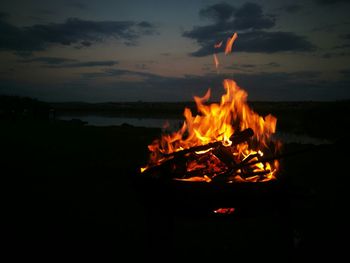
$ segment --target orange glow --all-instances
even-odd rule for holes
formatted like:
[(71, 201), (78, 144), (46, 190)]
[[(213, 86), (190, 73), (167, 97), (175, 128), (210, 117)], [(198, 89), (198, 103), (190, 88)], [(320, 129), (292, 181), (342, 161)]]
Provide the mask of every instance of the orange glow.
[(220, 42), (214, 45), (214, 48), (220, 48), (222, 46), (223, 42), (223, 41)]
[(175, 178), (175, 180), (180, 181), (195, 182), (211, 182), (212, 180), (207, 176), (200, 177), (196, 176), (194, 177), (192, 177), (183, 179)]
[[(171, 159), (170, 154), (194, 147), (206, 145), (220, 141), (222, 145), (228, 147), (232, 153), (231, 157), (234, 163), (238, 164), (246, 162), (248, 165), (251, 161), (253, 164), (241, 169), (237, 169), (227, 182), (251, 182), (268, 181), (274, 179), (279, 165), (278, 161), (270, 162), (256, 162), (263, 156), (265, 151), (270, 153), (274, 150), (278, 150), (280, 144), (274, 143), (271, 139), (271, 135), (275, 132), (277, 119), (271, 115), (261, 117), (251, 109), (247, 103), (247, 93), (239, 87), (235, 81), (226, 78), (223, 82), (226, 93), (221, 98), (220, 103), (206, 104), (210, 97), (210, 88), (203, 97), (194, 97), (199, 114), (194, 116), (190, 109), (185, 108), (184, 113), (185, 120), (181, 129), (171, 134), (165, 134), (159, 139), (154, 140), (148, 148), (151, 153), (149, 163), (143, 171), (151, 167), (159, 165), (165, 161)], [(184, 178), (173, 178), (177, 180), (190, 181), (199, 181), (210, 182), (229, 168), (213, 153), (214, 146), (205, 150), (194, 152), (196, 158), (190, 158), (186, 163), (186, 169), (188, 173), (193, 173), (195, 175)], [(233, 146), (230, 137), (236, 132), (242, 131), (250, 127), (255, 132), (250, 142), (243, 142)], [(205, 175), (198, 176), (194, 173), (202, 169)], [(204, 157), (204, 161), (200, 160)]]
[(232, 214), (235, 210), (235, 208), (220, 208), (213, 211), (213, 212), (217, 214)]
[(225, 50), (225, 55), (229, 55), (227, 54), (231, 53), (233, 44), (237, 38), (238, 37), (237, 33), (234, 33), (232, 37), (227, 39)]
[(216, 54), (213, 54), (214, 62), (214, 66), (215, 64), (216, 69), (218, 69), (219, 63), (219, 61)]

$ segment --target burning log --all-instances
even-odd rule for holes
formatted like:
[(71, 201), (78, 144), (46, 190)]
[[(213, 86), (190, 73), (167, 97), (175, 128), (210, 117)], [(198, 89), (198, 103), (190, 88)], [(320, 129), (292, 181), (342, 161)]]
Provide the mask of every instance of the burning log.
[(222, 144), (213, 150), (213, 154), (229, 168), (231, 168), (235, 166), (236, 164), (235, 160), (234, 160), (232, 151), (230, 146), (223, 146)]
[[(221, 146), (222, 142), (218, 141), (214, 142), (204, 145), (192, 147), (191, 148), (168, 154), (164, 154), (163, 156), (167, 158), (170, 157), (174, 157), (183, 156), (189, 153), (192, 153), (197, 152), (210, 150), (211, 148), (215, 148)], [(244, 130), (239, 132), (234, 133), (230, 138), (231, 142), (232, 140), (232, 145), (237, 145), (243, 142), (245, 142), (249, 140), (249, 138), (253, 136), (254, 134), (253, 130), (250, 128), (248, 128)]]
[(262, 156), (258, 153), (255, 154), (251, 154), (249, 155), (244, 159), (242, 160), (241, 164), (248, 164), (249, 162), (255, 158), (256, 158), (260, 159), (258, 158)]
[(247, 173), (237, 173), (237, 175), (241, 176), (243, 178), (247, 178), (255, 176), (263, 176), (268, 174), (272, 171), (268, 170), (263, 170), (265, 171), (259, 171)]
[[(186, 171), (186, 157), (188, 162), (192, 158), (199, 160), (203, 158), (208, 160), (210, 159), (209, 154), (213, 153), (212, 154), (216, 157), (230, 169), (234, 169), (237, 165), (233, 157), (234, 157), (231, 147), (247, 141), (255, 134), (252, 129), (249, 128), (235, 133), (229, 138), (232, 142), (231, 146), (224, 146), (221, 141), (211, 143), (204, 145), (192, 147), (191, 148), (169, 154), (165, 154), (164, 157), (169, 158), (157, 165), (150, 167), (146, 171), (154, 176), (156, 176), (165, 173), (172, 177), (181, 178), (187, 178), (193, 176), (202, 176), (207, 172), (205, 171), (195, 170), (190, 172)], [(201, 158), (199, 159), (197, 152), (201, 151), (208, 151), (200, 154)]]
[(237, 145), (244, 142), (248, 141), (254, 134), (254, 131), (250, 128), (248, 128), (244, 130), (239, 132), (234, 133), (230, 138), (231, 142), (232, 140), (232, 145)]
[(179, 158), (177, 157), (183, 156), (189, 153), (193, 153), (198, 152), (210, 150), (211, 148), (215, 148), (223, 144), (219, 141), (217, 142), (215, 142), (204, 145), (192, 147), (191, 148), (168, 154), (164, 154), (163, 156), (167, 158), (170, 157)]
[[(210, 98), (210, 91), (203, 97), (194, 97), (200, 115), (194, 116), (187, 107), (184, 112), (185, 122), (181, 129), (171, 134), (164, 134), (160, 140), (156, 140), (148, 147), (151, 152), (149, 164), (140, 170), (154, 177), (191, 181), (220, 181), (224, 182), (237, 181), (264, 181), (274, 179), (278, 166), (278, 161), (270, 162), (276, 159), (266, 159), (262, 154), (277, 152), (280, 145), (272, 140), (271, 136), (275, 131), (277, 119), (270, 114), (263, 118), (249, 108), (246, 101), (247, 95), (234, 81), (226, 79), (223, 83), (227, 93), (221, 97), (221, 102), (208, 105), (203, 103)], [(241, 131), (237, 131), (239, 127), (252, 127)], [(253, 140), (249, 139), (256, 133)]]

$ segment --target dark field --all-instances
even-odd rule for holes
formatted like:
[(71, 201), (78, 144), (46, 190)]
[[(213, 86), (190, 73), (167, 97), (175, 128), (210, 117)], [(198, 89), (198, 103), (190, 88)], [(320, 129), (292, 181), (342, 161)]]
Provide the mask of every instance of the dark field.
[[(105, 257), (127, 262), (136, 259), (170, 262), (180, 262), (193, 257), (196, 261), (213, 258), (218, 262), (246, 262), (254, 258), (254, 262), (278, 261), (283, 262), (302, 262), (308, 258), (313, 262), (329, 256), (332, 260), (346, 256), (348, 222), (347, 218), (349, 194), (348, 178), (349, 174), (348, 161), (349, 142), (346, 124), (349, 123), (349, 102), (297, 105), (281, 104), (276, 108), (255, 104), (256, 111), (275, 113), (279, 119), (280, 129), (333, 140), (333, 144), (316, 146), (296, 144), (285, 145), (283, 152), (291, 152), (304, 149), (309, 150), (282, 160), (279, 193), (275, 200), (267, 199), (266, 211), (264, 201), (257, 200), (257, 204), (263, 204), (262, 209), (256, 205), (237, 211), (231, 216), (218, 216), (211, 213), (192, 213), (175, 203), (193, 197), (187, 196), (179, 199), (177, 190), (168, 185), (163, 192), (141, 180), (135, 171), (147, 161), (147, 145), (160, 134), (160, 130), (126, 126), (114, 127), (93, 127), (66, 123), (29, 120), (4, 120), (0, 122), (1, 138), (1, 175), (5, 206), (3, 210), (5, 219), (3, 237), (13, 258), (44, 260), (50, 263), (53, 259), (72, 260), (94, 259), (103, 262)], [(202, 201), (194, 195), (191, 203)], [(126, 255), (128, 260), (121, 260)], [(198, 207), (206, 207), (201, 203)]]

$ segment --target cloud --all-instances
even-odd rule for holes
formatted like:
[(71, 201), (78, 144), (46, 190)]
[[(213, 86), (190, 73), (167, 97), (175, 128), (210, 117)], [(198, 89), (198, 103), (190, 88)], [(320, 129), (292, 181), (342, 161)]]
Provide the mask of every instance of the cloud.
[(70, 6), (77, 9), (87, 9), (87, 5), (84, 3), (76, 1), (69, 1), (68, 4)]
[(264, 66), (274, 67), (278, 67), (282, 66), (278, 63), (274, 62), (269, 62), (271, 63), (264, 64)]
[(350, 42), (349, 44), (345, 44), (339, 45), (334, 47), (334, 49), (345, 49), (350, 48)]
[[(225, 69), (229, 69), (238, 70), (244, 72), (254, 72), (261, 71), (261, 69), (268, 68), (276, 68), (282, 66), (278, 63), (274, 62), (268, 62), (270, 63), (260, 64), (235, 64), (228, 66), (225, 67)], [(210, 69), (214, 68), (212, 67), (214, 66), (210, 64)], [(254, 71), (252, 70), (253, 68), (254, 70)], [(209, 70), (209, 67), (208, 68)], [(256, 70), (257, 69), (259, 70)]]
[(13, 26), (2, 19), (0, 21), (0, 50), (19, 52), (25, 52), (30, 53), (34, 51), (40, 51), (45, 50), (51, 46), (56, 45), (66, 45), (79, 44), (86, 47), (95, 43), (104, 41), (109, 38), (117, 39), (127, 45), (135, 45), (141, 36), (155, 33), (155, 27), (151, 24), (145, 21), (141, 22), (127, 21), (98, 21), (84, 20), (77, 18), (69, 18), (63, 23), (37, 24), (32, 26), (22, 27)]
[(344, 42), (342, 41), (344, 44), (341, 44), (333, 47), (333, 49), (346, 49), (350, 48), (350, 44), (349, 42), (350, 38), (350, 34), (342, 34), (338, 36), (340, 37), (339, 38), (343, 40), (344, 40)]
[(343, 69), (345, 70), (340, 70), (339, 73), (345, 75), (346, 76), (350, 76), (350, 69)]
[(9, 14), (5, 12), (0, 11), (0, 22), (2, 20), (6, 20), (9, 16)]
[(314, 27), (309, 31), (314, 32), (320, 31), (329, 32), (333, 32), (340, 28), (348, 28), (348, 27), (350, 24), (349, 22), (345, 22), (344, 21), (337, 23), (333, 23), (325, 25), (319, 25)]
[(46, 16), (54, 15), (58, 14), (57, 11), (49, 9), (40, 8), (36, 10), (36, 13), (40, 15), (46, 15), (44, 16), (48, 15)]
[[(234, 45), (234, 52), (251, 52), (272, 53), (288, 51), (312, 51), (316, 49), (316, 47), (304, 37), (296, 34), (292, 32), (285, 32), (277, 31), (279, 32), (256, 31), (249, 31), (251, 32), (240, 33), (237, 40)], [(215, 51), (213, 47), (214, 43), (210, 40), (207, 40), (208, 36), (205, 35), (201, 36), (197, 36), (197, 42), (199, 42), (200, 48), (196, 51), (191, 53), (192, 56), (199, 57), (210, 55)], [(222, 49), (218, 51), (224, 51)]]
[(342, 3), (349, 3), (349, 1), (347, 0), (314, 0), (315, 3), (322, 5), (330, 5)]
[(102, 71), (98, 72), (94, 72), (82, 73), (81, 76), (84, 79), (93, 79), (109, 77), (113, 77), (130, 76), (136, 76), (140, 77), (144, 79), (148, 79), (157, 78), (157, 79), (161, 78), (160, 76), (152, 73), (135, 71), (123, 69), (103, 69)]
[(348, 40), (350, 40), (350, 34), (344, 34), (339, 36), (342, 38)]
[[(202, 26), (194, 26), (191, 30), (183, 32), (183, 37), (189, 38), (196, 41), (200, 48), (196, 51), (192, 52), (191, 55), (197, 57), (211, 55), (214, 51), (213, 45), (218, 41), (227, 39), (235, 31), (239, 31), (237, 40), (234, 45), (235, 52), (255, 52), (270, 53), (286, 51), (312, 51), (316, 47), (304, 37), (291, 32), (285, 32), (279, 31), (275, 32), (263, 30), (270, 29), (275, 26), (275, 16), (264, 14), (261, 6), (255, 3), (246, 3), (237, 8), (233, 7), (230, 10), (231, 15), (227, 14), (220, 20), (215, 18), (223, 11), (217, 7), (227, 6), (226, 2), (220, 4), (214, 5), (201, 10), (200, 13), (203, 17), (204, 12), (207, 16), (214, 17), (215, 23)], [(217, 51), (223, 51), (223, 46), (222, 49)]]
[(29, 63), (36, 62), (43, 63), (49, 65), (57, 65), (69, 62), (71, 62), (78, 61), (74, 59), (70, 59), (58, 57), (37, 57), (35, 58), (25, 59), (19, 60), (17, 61), (24, 63)]
[(204, 18), (207, 18), (212, 19), (216, 21), (226, 21), (233, 16), (233, 14), (236, 9), (232, 6), (224, 2), (222, 2), (207, 7), (200, 10), (199, 15)]
[(342, 57), (349, 56), (350, 54), (349, 52), (330, 52), (322, 54), (322, 56), (320, 57), (327, 59), (339, 57)]
[(120, 62), (112, 60), (94, 61), (89, 61), (81, 62), (77, 61), (79, 60), (56, 57), (36, 57), (38, 58), (34, 58), (18, 60), (19, 62), (26, 63), (38, 62), (43, 64), (43, 67), (52, 68), (75, 68), (88, 67), (113, 66), (119, 63)]
[(90, 67), (97, 67), (106, 66), (108, 67), (113, 66), (119, 63), (118, 61), (108, 60), (104, 60), (106, 61), (91, 61), (72, 63), (66, 63), (58, 65), (52, 65), (49, 67), (54, 68), (73, 68)]
[[(275, 17), (271, 15), (267, 15), (263, 14), (262, 8), (259, 4), (253, 3), (248, 2), (237, 8), (226, 3), (222, 1), (222, 3), (212, 5), (200, 10), (198, 14), (202, 17), (207, 17), (214, 21), (217, 27), (222, 30), (226, 30), (230, 28), (235, 28), (235, 30), (255, 29), (272, 28), (275, 24)], [(200, 30), (198, 26), (196, 30)]]
[(284, 6), (278, 9), (281, 10), (287, 13), (292, 14), (298, 13), (298, 12), (302, 10), (303, 6), (296, 4), (291, 4)]
[(235, 18), (232, 25), (235, 30), (254, 29), (265, 29), (272, 28), (275, 24), (275, 20), (274, 16), (268, 15), (264, 15), (262, 11), (262, 7), (259, 5), (255, 3), (246, 3), (241, 6), (241, 7), (237, 9), (234, 16)]
[(139, 64), (135, 64), (135, 67), (138, 69), (145, 70), (149, 69), (149, 66), (147, 64), (143, 63), (137, 63)]

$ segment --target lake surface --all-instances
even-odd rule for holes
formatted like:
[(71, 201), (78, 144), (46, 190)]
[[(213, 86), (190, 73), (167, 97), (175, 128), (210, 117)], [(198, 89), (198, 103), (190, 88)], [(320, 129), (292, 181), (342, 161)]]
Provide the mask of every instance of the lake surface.
[(87, 125), (98, 126), (119, 126), (123, 124), (128, 124), (137, 127), (162, 128), (167, 124), (171, 128), (178, 128), (182, 126), (183, 120), (177, 119), (173, 119), (151, 118), (131, 118), (111, 116), (91, 115), (70, 115), (68, 116), (59, 116), (58, 119), (67, 121), (75, 119), (79, 119), (84, 122), (87, 122)]
[[(87, 125), (104, 127), (109, 126), (119, 126), (123, 124), (128, 124), (137, 127), (162, 128), (166, 127), (171, 130), (177, 130), (182, 126), (184, 119), (175, 119), (153, 118), (130, 118), (115, 116), (88, 115), (68, 115), (66, 116), (59, 116), (58, 119), (63, 120), (69, 121), (75, 119), (79, 119), (84, 122), (87, 122)], [(285, 143), (291, 143), (312, 144), (316, 145), (323, 144), (328, 144), (332, 142), (324, 139), (314, 138), (306, 135), (302, 135), (283, 132), (278, 132), (273, 136)]]

